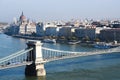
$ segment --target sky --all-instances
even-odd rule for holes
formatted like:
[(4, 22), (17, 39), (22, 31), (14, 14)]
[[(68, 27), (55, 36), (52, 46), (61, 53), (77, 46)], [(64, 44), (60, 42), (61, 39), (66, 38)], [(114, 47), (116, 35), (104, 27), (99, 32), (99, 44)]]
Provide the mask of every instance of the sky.
[(46, 21), (63, 20), (80, 19), (87, 19), (85, 18), (92, 19), (109, 19), (120, 18), (120, 0), (0, 0), (0, 22), (12, 22), (14, 17), (19, 18), (23, 10), (24, 15), (29, 19), (35, 21)]

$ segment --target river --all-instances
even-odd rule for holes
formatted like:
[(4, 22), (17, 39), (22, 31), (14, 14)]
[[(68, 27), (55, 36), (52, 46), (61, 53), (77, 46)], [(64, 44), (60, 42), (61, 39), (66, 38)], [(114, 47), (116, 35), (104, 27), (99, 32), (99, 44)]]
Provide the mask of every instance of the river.
[[(112, 53), (110, 54), (98, 55), (82, 57), (70, 59), (56, 61), (50, 62), (45, 64), (45, 68), (47, 73), (46, 77), (25, 77), (24, 72), (25, 66), (9, 69), (4, 70), (0, 70), (0, 80), (120, 80), (120, 53)], [(5, 56), (9, 55), (12, 53), (16, 52), (25, 48), (26, 48), (26, 44), (27, 40), (24, 39), (16, 38), (2, 34), (0, 34), (0, 58), (1, 58)], [(96, 50), (93, 48), (87, 47), (83, 47), (79, 44), (77, 45), (59, 44), (52, 44), (44, 43), (43, 46), (50, 48), (59, 49), (57, 50), (81, 51), (87, 51)]]

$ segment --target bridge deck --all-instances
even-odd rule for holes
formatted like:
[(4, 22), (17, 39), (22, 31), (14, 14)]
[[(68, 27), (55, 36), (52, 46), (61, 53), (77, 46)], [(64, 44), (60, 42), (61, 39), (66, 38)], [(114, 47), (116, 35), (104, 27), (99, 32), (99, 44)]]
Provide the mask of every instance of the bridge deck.
[(32, 60), (31, 62), (26, 62), (18, 63), (14, 63), (3, 65), (0, 66), (0, 70), (3, 69), (11, 68), (18, 67), (26, 65), (28, 65), (32, 64)]

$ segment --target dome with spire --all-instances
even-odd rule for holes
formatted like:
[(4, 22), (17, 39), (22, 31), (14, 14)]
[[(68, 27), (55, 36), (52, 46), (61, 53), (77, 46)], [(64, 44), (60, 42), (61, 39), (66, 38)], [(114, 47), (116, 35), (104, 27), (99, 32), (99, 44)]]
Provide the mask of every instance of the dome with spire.
[(20, 21), (22, 21), (26, 20), (26, 18), (23, 13), (23, 11), (20, 17)]

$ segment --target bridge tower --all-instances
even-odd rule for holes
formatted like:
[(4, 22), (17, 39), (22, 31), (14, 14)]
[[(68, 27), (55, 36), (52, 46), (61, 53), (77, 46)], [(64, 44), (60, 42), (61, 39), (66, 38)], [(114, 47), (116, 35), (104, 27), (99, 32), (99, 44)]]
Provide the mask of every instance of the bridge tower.
[(25, 71), (25, 75), (28, 76), (45, 76), (46, 74), (46, 72), (44, 66), (44, 62), (42, 56), (42, 50), (41, 52), (42, 48), (41, 50), (42, 43), (39, 41), (31, 40), (33, 41), (28, 41), (27, 45), (29, 49), (30, 48), (32, 48), (34, 49), (30, 52), (29, 53), (27, 56), (27, 60), (32, 61), (34, 62), (30, 65), (26, 65)]

